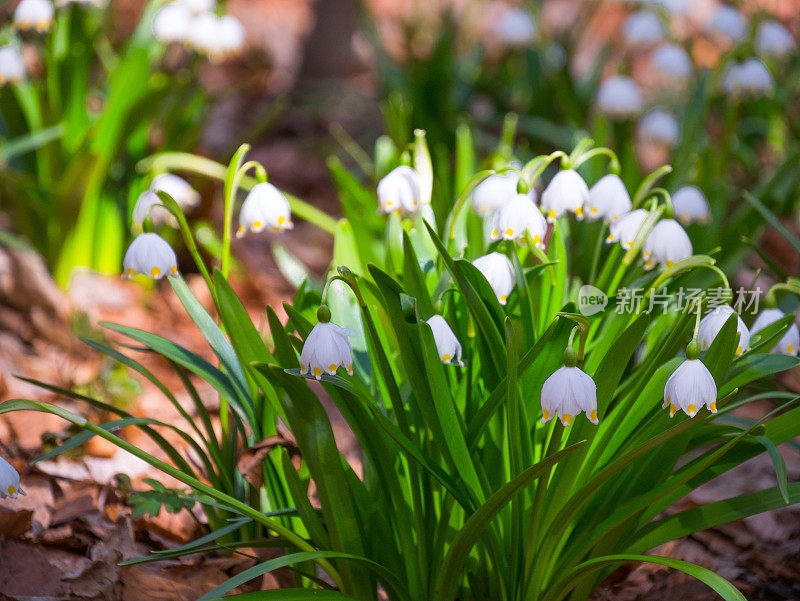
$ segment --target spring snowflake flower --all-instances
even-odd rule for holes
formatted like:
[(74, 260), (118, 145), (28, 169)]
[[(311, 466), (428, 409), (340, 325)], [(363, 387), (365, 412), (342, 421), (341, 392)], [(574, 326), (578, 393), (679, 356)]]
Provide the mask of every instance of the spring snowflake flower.
[(263, 182), (255, 185), (248, 194), (240, 210), (237, 238), (241, 238), (249, 231), (255, 233), (262, 232), (268, 225), (276, 232), (293, 228), (290, 204), (285, 195), (273, 185), (267, 182)]
[(478, 215), (484, 217), (501, 208), (517, 195), (517, 188), (520, 177), (519, 173), (515, 171), (507, 171), (509, 172), (492, 174), (479, 183), (474, 189), (471, 195), (471, 205)]
[(190, 29), (192, 22), (192, 14), (188, 7), (182, 2), (171, 2), (161, 7), (155, 14), (153, 18), (152, 26), (154, 37), (160, 42), (166, 44), (188, 41)]
[(673, 115), (662, 109), (657, 108), (647, 113), (639, 122), (637, 126), (637, 136), (644, 141), (669, 148), (675, 147), (678, 142), (680, 135), (680, 127), (677, 121)]
[(123, 262), (124, 276), (132, 280), (136, 274), (144, 274), (158, 280), (166, 275), (174, 276), (178, 274), (176, 254), (167, 242), (156, 233), (141, 233), (133, 241), (127, 250)]
[(597, 412), (596, 385), (590, 376), (574, 365), (570, 366), (565, 365), (558, 369), (544, 382), (541, 394), (542, 417), (540, 423), (545, 423), (557, 415), (564, 426), (569, 426), (577, 415), (584, 412), (589, 420), (595, 425), (599, 423)]
[(434, 315), (426, 322), (431, 328), (438, 354), (443, 363), (452, 363), (463, 366), (461, 345), (446, 320), (441, 315)]
[(665, 44), (656, 48), (651, 57), (651, 61), (653, 68), (659, 75), (664, 80), (674, 83), (685, 81), (691, 76), (693, 68), (691, 60), (684, 48), (676, 44)]
[(132, 225), (134, 231), (141, 231), (145, 218), (149, 215), (155, 226), (167, 224), (174, 228), (178, 228), (178, 222), (164, 206), (156, 192), (160, 191), (167, 192), (184, 212), (200, 203), (200, 194), (187, 182), (178, 176), (168, 173), (161, 173), (154, 178), (149, 189), (142, 193), (137, 200), (132, 213)]
[(645, 264), (645, 269), (651, 269), (657, 263), (667, 268), (671, 267), (677, 262), (692, 256), (693, 252), (691, 241), (681, 225), (673, 219), (665, 219), (658, 222), (648, 234), (642, 247)]
[(501, 16), (492, 26), (492, 34), (499, 40), (508, 46), (517, 47), (521, 47), (530, 44), (536, 40), (538, 34), (538, 30), (535, 22), (529, 12), (521, 8), (515, 7), (505, 7)]
[(589, 190), (589, 197), (585, 209), (588, 220), (604, 219), (609, 222), (617, 221), (622, 216), (630, 211), (632, 205), (630, 196), (620, 177), (614, 174), (607, 174), (598, 180)]
[[(300, 363), (301, 374), (312, 374), (318, 381), (324, 373), (335, 376), (338, 366), (344, 367), (349, 375), (353, 375), (353, 365), (350, 344), (347, 337), (350, 331), (330, 322), (330, 312), (319, 311), (320, 320), (314, 327), (306, 339), (301, 352)], [(327, 321), (323, 320), (327, 317)]]
[(757, 30), (755, 43), (758, 54), (765, 57), (784, 58), (795, 52), (796, 48), (796, 42), (787, 28), (778, 21), (769, 20), (759, 23)]
[(505, 305), (509, 296), (515, 285), (515, 279), (513, 265), (506, 255), (496, 252), (474, 259), (472, 263), (482, 274), (486, 279), (497, 297), (501, 305)]
[(530, 234), (533, 244), (544, 250), (544, 240), (547, 229), (547, 223), (541, 212), (528, 195), (518, 194), (494, 213), (493, 228), (491, 235), (491, 240), (504, 239), (525, 241), (526, 231)]
[(664, 38), (665, 34), (663, 25), (658, 15), (651, 11), (645, 10), (639, 10), (628, 17), (624, 23), (623, 28), (623, 34), (627, 43), (632, 46), (642, 46), (654, 44), (661, 42)]
[(663, 408), (669, 407), (670, 417), (674, 416), (678, 409), (682, 410), (690, 417), (694, 417), (699, 409), (705, 405), (713, 413), (717, 412), (716, 402), (717, 390), (714, 378), (705, 365), (698, 358), (686, 359), (672, 374), (667, 381), (664, 390), (664, 401)]
[[(800, 332), (796, 323), (792, 323), (789, 328), (781, 338), (769, 352), (776, 354), (781, 354), (793, 356), (797, 355), (800, 347)], [(774, 308), (765, 308), (757, 317), (750, 329), (750, 333), (754, 334), (783, 318), (785, 315), (780, 309)]]
[(168, 224), (173, 227), (178, 227), (177, 222), (173, 216), (164, 206), (160, 198), (152, 189), (148, 189), (139, 196), (134, 207), (132, 214), (132, 230), (135, 232), (142, 232), (144, 221), (149, 216), (154, 226), (158, 227), (165, 224)]
[(10, 45), (0, 46), (0, 86), (10, 83), (18, 83), (24, 78), (25, 72), (24, 64), (22, 58), (17, 49)]
[(203, 12), (192, 18), (189, 28), (187, 40), (189, 45), (197, 52), (206, 56), (213, 61), (218, 61), (224, 58), (225, 52), (222, 44), (221, 31), (221, 18), (212, 12)]
[(623, 120), (637, 115), (643, 110), (644, 102), (642, 94), (636, 83), (628, 77), (622, 76), (613, 76), (604, 80), (600, 85), (597, 95), (597, 106), (600, 111), (612, 119)]
[(611, 223), (609, 236), (605, 239), (607, 243), (619, 242), (623, 249), (630, 249), (648, 214), (644, 209), (636, 209), (619, 218), (618, 220)]
[(672, 202), (675, 216), (682, 224), (687, 225), (694, 222), (701, 224), (705, 224), (709, 222), (711, 218), (709, 203), (703, 193), (697, 186), (687, 185), (676, 190), (672, 197)]
[(738, 314), (729, 305), (724, 305), (715, 308), (704, 316), (700, 323), (698, 337), (701, 350), (707, 350), (718, 334), (730, 316), (736, 314), (737, 320), (737, 331), (739, 335), (739, 343), (735, 354), (740, 355), (749, 348), (750, 336), (750, 332)]
[(711, 33), (723, 36), (733, 42), (737, 42), (743, 39), (747, 32), (747, 22), (744, 16), (737, 10), (733, 7), (728, 5), (720, 5), (713, 12), (707, 26), (707, 30)]
[(378, 182), (377, 191), (379, 212), (388, 213), (399, 211), (400, 213), (413, 214), (417, 212), (421, 201), (421, 181), (418, 172), (410, 166), (398, 166)]
[(14, 27), (21, 30), (29, 30), (33, 29), (38, 32), (43, 33), (50, 30), (52, 26), (54, 18), (54, 8), (51, 0), (21, 0), (14, 11), (13, 18)]
[(20, 476), (16, 469), (7, 461), (0, 456), (0, 499), (9, 498), (17, 498), (17, 496), (27, 494), (20, 488)]
[(547, 217), (547, 221), (551, 223), (568, 211), (574, 213), (579, 219), (583, 219), (583, 209), (589, 198), (589, 191), (585, 182), (578, 172), (572, 169), (561, 169), (552, 179), (542, 194), (541, 201), (541, 207)]
[(772, 76), (764, 63), (756, 58), (749, 58), (741, 63), (729, 65), (722, 79), (722, 89), (734, 98), (769, 96), (773, 92), (774, 82)]
[(170, 173), (162, 173), (154, 177), (150, 188), (154, 191), (162, 191), (170, 195), (182, 209), (185, 209), (197, 206), (200, 201), (200, 195), (187, 181), (180, 177)]

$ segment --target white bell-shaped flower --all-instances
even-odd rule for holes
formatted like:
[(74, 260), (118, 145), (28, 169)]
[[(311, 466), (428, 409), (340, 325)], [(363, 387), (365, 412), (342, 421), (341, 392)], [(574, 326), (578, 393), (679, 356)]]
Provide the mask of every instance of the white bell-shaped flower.
[(645, 46), (658, 43), (664, 39), (665, 33), (663, 25), (661, 20), (657, 14), (648, 10), (639, 10), (628, 17), (624, 23), (623, 28), (623, 34), (626, 42), (632, 46)]
[(619, 242), (623, 249), (630, 249), (646, 218), (649, 214), (643, 209), (635, 209), (610, 224), (610, 232), (605, 242), (610, 243)]
[(743, 15), (733, 7), (725, 4), (718, 6), (713, 12), (707, 24), (707, 29), (710, 33), (722, 36), (733, 42), (737, 42), (743, 39), (747, 32), (747, 21)]
[(530, 235), (533, 244), (544, 250), (544, 241), (547, 228), (547, 223), (541, 212), (528, 195), (522, 194), (517, 194), (508, 202), (495, 212), (493, 218), (493, 229), (491, 233), (491, 240), (499, 239), (524, 241), (527, 231)]
[(596, 384), (590, 376), (577, 367), (564, 365), (547, 378), (543, 385), (541, 393), (542, 419), (540, 423), (545, 423), (557, 415), (564, 426), (569, 426), (578, 414), (584, 412), (588, 420), (594, 424), (599, 424), (597, 412)]
[(679, 409), (684, 411), (689, 417), (694, 417), (700, 408), (705, 405), (713, 413), (717, 412), (716, 402), (717, 394), (717, 388), (713, 376), (699, 358), (685, 360), (672, 374), (667, 381), (664, 390), (664, 401), (663, 408), (669, 407), (671, 418)]
[(647, 113), (639, 122), (637, 126), (637, 136), (642, 140), (649, 143), (669, 148), (675, 147), (679, 141), (680, 133), (680, 127), (675, 117), (667, 111), (657, 108)]
[(14, 27), (21, 30), (29, 30), (33, 29), (41, 33), (49, 31), (53, 24), (54, 16), (54, 7), (51, 0), (21, 0), (14, 11), (13, 18)]
[(547, 217), (547, 221), (551, 223), (568, 211), (574, 213), (579, 219), (583, 219), (583, 209), (589, 198), (589, 190), (585, 182), (578, 172), (572, 169), (561, 169), (552, 179), (542, 194), (541, 201), (541, 208)]
[(492, 174), (479, 183), (473, 190), (470, 198), (472, 207), (478, 215), (484, 217), (501, 208), (517, 195), (517, 188), (520, 177), (519, 173), (515, 171), (507, 171), (509, 172)]
[(453, 363), (463, 367), (462, 354), (462, 348), (458, 340), (446, 320), (441, 315), (434, 315), (426, 322), (431, 328), (438, 354), (443, 363)]
[(662, 80), (671, 83), (678, 83), (686, 80), (691, 76), (693, 68), (691, 60), (684, 48), (676, 44), (665, 44), (655, 49), (651, 57), (651, 63), (653, 68)]
[[(769, 352), (776, 354), (781, 354), (793, 356), (797, 355), (800, 347), (800, 332), (796, 323), (792, 323), (789, 328)], [(756, 333), (771, 325), (786, 316), (780, 309), (774, 308), (765, 308), (757, 317), (750, 329), (751, 335)]]
[(718, 334), (730, 316), (735, 314), (737, 318), (737, 330), (739, 337), (736, 354), (740, 355), (749, 348), (750, 337), (750, 333), (747, 327), (739, 315), (735, 312), (733, 308), (727, 305), (723, 305), (715, 308), (704, 316), (700, 322), (698, 336), (698, 341), (702, 350), (707, 350)]
[(593, 220), (603, 219), (609, 222), (616, 221), (631, 210), (632, 204), (630, 196), (621, 178), (615, 174), (607, 174), (599, 179), (589, 190), (589, 197), (585, 207), (585, 212), (588, 219)]
[(536, 40), (538, 34), (538, 30), (535, 22), (531, 14), (522, 8), (505, 6), (500, 16), (491, 26), (491, 33), (498, 40), (508, 46), (515, 47), (521, 47), (526, 46), (532, 43)]
[(773, 91), (774, 81), (771, 74), (764, 63), (760, 59), (750, 58), (738, 64), (734, 63), (729, 66), (723, 76), (722, 87), (725, 92), (734, 98), (757, 97), (770, 95)]
[(506, 255), (496, 252), (494, 252), (477, 258), (471, 262), (483, 275), (486, 279), (497, 297), (501, 305), (505, 305), (509, 296), (515, 285), (515, 279), (513, 265)]
[(248, 232), (259, 233), (269, 226), (276, 232), (293, 228), (290, 204), (285, 195), (273, 185), (267, 182), (263, 182), (255, 185), (248, 194), (240, 210), (237, 238), (241, 238)]
[(691, 185), (685, 185), (676, 190), (672, 197), (672, 202), (675, 215), (679, 221), (685, 225), (695, 222), (702, 225), (708, 223), (711, 219), (710, 207), (706, 198), (702, 192), (698, 187)]
[(675, 263), (692, 256), (693, 252), (691, 241), (682, 226), (676, 221), (672, 219), (665, 219), (658, 222), (648, 234), (641, 249), (645, 263), (645, 269), (651, 269), (655, 264), (659, 264), (667, 268), (672, 267)]
[(796, 43), (790, 32), (784, 25), (777, 21), (770, 20), (760, 22), (757, 29), (755, 45), (756, 44), (757, 53), (763, 57), (784, 58), (792, 54), (796, 51)]
[(0, 86), (10, 83), (18, 83), (25, 77), (25, 68), (22, 57), (16, 48), (9, 44), (0, 47)]
[(188, 38), (188, 43), (195, 51), (204, 55), (215, 61), (220, 60), (223, 56), (220, 34), (221, 26), (221, 18), (212, 12), (203, 12), (193, 17), (189, 27)]
[(174, 276), (178, 274), (177, 259), (175, 252), (167, 242), (156, 233), (140, 233), (132, 242), (127, 250), (123, 260), (124, 276), (132, 280), (136, 274), (144, 274), (158, 280), (166, 275)]
[(622, 120), (638, 115), (643, 110), (644, 100), (641, 91), (635, 82), (628, 77), (616, 75), (602, 81), (599, 87), (596, 100), (598, 110), (613, 119)]
[(0, 499), (9, 498), (17, 498), (17, 496), (27, 494), (20, 488), (20, 476), (16, 469), (7, 461), (0, 456)]
[(415, 214), (420, 207), (421, 199), (421, 182), (419, 173), (411, 167), (403, 165), (394, 169), (381, 179), (377, 187), (377, 192), (379, 212), (384, 213), (399, 212), (403, 214)]
[(192, 14), (188, 7), (182, 2), (177, 1), (166, 4), (159, 9), (155, 14), (153, 18), (152, 26), (154, 37), (160, 42), (166, 44), (182, 42), (188, 42), (193, 18)]
[(219, 24), (219, 37), (220, 35), (219, 45), (223, 56), (227, 57), (235, 55), (241, 52), (245, 46), (246, 38), (245, 30), (241, 22), (235, 17), (231, 15), (225, 15), (221, 17)]
[(168, 224), (173, 227), (178, 227), (177, 222), (170, 212), (164, 207), (160, 198), (152, 189), (148, 189), (139, 196), (134, 207), (131, 219), (133, 232), (142, 232), (145, 219), (149, 216), (154, 226), (158, 227), (165, 224)]
[(306, 339), (301, 352), (300, 363), (301, 374), (312, 374), (318, 381), (324, 373), (335, 376), (338, 366), (344, 367), (349, 375), (353, 375), (353, 365), (351, 353), (351, 348), (348, 338), (349, 330), (329, 322), (320, 321), (314, 327)]
[(161, 173), (154, 177), (151, 184), (150, 189), (154, 191), (162, 191), (170, 195), (183, 210), (187, 209), (198, 205), (201, 198), (199, 193), (184, 179), (176, 175), (169, 173)]

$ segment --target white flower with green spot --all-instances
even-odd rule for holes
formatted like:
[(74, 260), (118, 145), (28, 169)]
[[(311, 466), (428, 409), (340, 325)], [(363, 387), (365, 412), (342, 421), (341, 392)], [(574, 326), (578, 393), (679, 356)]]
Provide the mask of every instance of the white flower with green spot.
[(545, 423), (557, 415), (564, 426), (569, 426), (578, 414), (585, 413), (588, 420), (595, 425), (599, 423), (597, 411), (596, 385), (591, 377), (573, 364), (563, 366), (552, 374), (544, 383), (541, 394), (542, 417), (541, 423)]
[(20, 488), (20, 476), (16, 469), (7, 461), (0, 456), (0, 499), (9, 498), (17, 498), (17, 496), (27, 494)]
[(642, 248), (645, 269), (652, 269), (657, 263), (669, 269), (676, 263), (692, 256), (693, 250), (691, 242), (687, 234), (678, 222), (672, 219), (666, 219), (658, 222), (648, 234)]
[(511, 292), (515, 285), (514, 267), (508, 257), (503, 254), (494, 252), (475, 259), (472, 263), (482, 274), (486, 279), (496, 296), (501, 305), (505, 305)]
[(174, 251), (168, 243), (156, 233), (141, 233), (133, 241), (127, 250), (123, 262), (124, 276), (131, 280), (138, 274), (144, 274), (157, 280), (167, 275), (174, 276), (178, 275), (177, 259)]
[[(668, 407), (672, 418), (678, 410), (682, 410), (690, 417), (694, 417), (700, 408), (705, 405), (713, 413), (717, 412), (716, 402), (717, 394), (716, 384), (712, 375), (704, 364), (687, 350), (687, 358), (671, 375), (665, 384), (663, 409)], [(691, 354), (692, 358), (688, 358)]]
[(541, 212), (528, 195), (524, 194), (517, 194), (509, 201), (494, 213), (493, 220), (493, 229), (490, 236), (492, 241), (500, 239), (525, 241), (526, 231), (530, 236), (533, 244), (539, 248), (544, 249), (544, 241), (547, 229), (547, 223)]
[(239, 225), (236, 236), (241, 239), (247, 232), (258, 233), (269, 227), (278, 232), (293, 228), (290, 203), (284, 194), (273, 185), (267, 182), (263, 182), (255, 185), (248, 194), (240, 210), (239, 217)]
[(462, 358), (462, 348), (458, 340), (446, 320), (441, 315), (435, 315), (426, 321), (432, 331), (438, 354), (442, 362), (447, 364), (452, 363), (460, 366), (464, 365)]
[(300, 363), (301, 373), (313, 375), (317, 380), (321, 379), (322, 374), (335, 375), (339, 366), (344, 367), (349, 375), (353, 375), (353, 365), (350, 344), (348, 340), (349, 330), (330, 322), (330, 311), (325, 307), (320, 307), (318, 314), (319, 321), (309, 334), (305, 341), (301, 352)]
[(739, 315), (729, 305), (724, 305), (715, 308), (704, 316), (699, 325), (698, 341), (700, 345), (700, 349), (704, 351), (708, 349), (716, 337), (731, 315), (736, 315), (737, 323), (737, 330), (739, 337), (736, 354), (740, 355), (749, 348), (750, 338), (750, 333), (747, 327)]
[(541, 201), (541, 209), (545, 214), (548, 222), (552, 223), (559, 217), (568, 212), (574, 213), (578, 219), (582, 219), (584, 214), (584, 207), (589, 198), (589, 190), (585, 182), (578, 172), (572, 169), (561, 169), (552, 179), (542, 194)]

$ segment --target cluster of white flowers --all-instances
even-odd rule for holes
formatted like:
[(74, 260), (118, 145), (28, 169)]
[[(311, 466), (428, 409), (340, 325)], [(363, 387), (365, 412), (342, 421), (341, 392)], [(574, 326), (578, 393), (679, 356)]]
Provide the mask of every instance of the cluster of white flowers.
[(396, 212), (402, 215), (412, 215), (417, 213), (421, 206), (421, 179), (419, 174), (413, 167), (402, 165), (394, 169), (381, 179), (377, 186), (378, 208), (379, 212), (384, 213)]
[(726, 93), (735, 98), (758, 97), (771, 95), (774, 85), (773, 77), (764, 63), (758, 58), (752, 57), (740, 63), (730, 63), (723, 76), (722, 87)]
[(245, 46), (246, 36), (244, 28), (237, 18), (231, 15), (218, 15), (216, 11), (215, 0), (176, 0), (161, 7), (156, 13), (153, 19), (152, 27), (155, 38), (164, 44), (179, 43), (216, 61), (223, 60), (242, 51)]

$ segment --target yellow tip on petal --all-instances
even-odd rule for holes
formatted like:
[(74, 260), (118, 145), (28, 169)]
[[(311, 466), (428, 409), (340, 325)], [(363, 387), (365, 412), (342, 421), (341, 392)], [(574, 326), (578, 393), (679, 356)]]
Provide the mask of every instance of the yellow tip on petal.
[(793, 354), (794, 352), (794, 346), (792, 345), (788, 345), (787, 348), (787, 353), (789, 354)]
[(320, 368), (318, 367), (314, 367), (313, 369), (313, 373), (314, 377), (318, 379), (321, 377), (322, 373)]
[(329, 365), (329, 372), (334, 373), (332, 372), (336, 372), (337, 365), (333, 364), (333, 363)]
[(151, 276), (154, 278), (160, 277), (161, 273), (160, 268), (156, 267), (153, 267), (150, 272)]
[(670, 403), (670, 417), (673, 417), (674, 415), (677, 411), (677, 407), (672, 403)]
[(538, 234), (533, 237), (533, 242), (534, 244), (538, 244), (541, 243), (541, 239), (539, 235)]
[(253, 230), (255, 230), (261, 227), (261, 225), (262, 225), (260, 221), (257, 220), (253, 222), (252, 226)]
[(554, 210), (552, 208), (548, 213), (547, 217), (550, 219), (554, 219), (556, 215)]
[(510, 228), (506, 230), (505, 234), (510, 237), (513, 236), (514, 232), (514, 230)]
[(689, 404), (686, 410), (686, 413), (691, 417), (692, 417), (696, 414), (697, 410), (696, 405), (692, 404)]
[(493, 229), (492, 234), (491, 232), (491, 237), (493, 238), (497, 238), (499, 234), (497, 229)]
[(285, 217), (281, 215), (278, 219), (278, 223), (279, 225), (283, 225), (285, 221)]
[(712, 413), (716, 413), (717, 411), (717, 409), (716, 400), (709, 405), (709, 408)]
[(16, 490), (14, 486), (13, 485), (9, 485), (7, 491), (8, 489), (8, 494), (13, 497), (16, 493)]
[(507, 300), (507, 296), (505, 295), (501, 295), (499, 300), (500, 300), (501, 303), (505, 303)]
[(736, 352), (737, 355), (741, 355), (742, 353), (742, 346), (738, 344)]
[(347, 371), (349, 375), (353, 375), (353, 365), (352, 363), (347, 367)]
[(135, 276), (135, 272), (134, 268), (129, 268), (128, 270), (128, 274), (129, 278), (133, 278)]
[(593, 409), (590, 414), (590, 421), (595, 422), (599, 421), (598, 420), (597, 411), (596, 409)]
[(173, 265), (171, 269), (171, 271), (173, 275), (177, 275), (178, 273), (178, 269), (176, 265)]
[(645, 265), (647, 269), (651, 269), (653, 266), (653, 261), (649, 259), (648, 259), (645, 264)]
[(596, 215), (599, 212), (597, 208), (595, 207), (591, 207), (590, 212), (592, 215)]
[(613, 234), (608, 234), (610, 235), (606, 238), (607, 242), (613, 242), (615, 239), (615, 235)]
[(542, 416), (543, 421), (545, 421), (549, 419), (550, 417), (549, 411), (547, 409), (543, 409), (543, 418)]
[(573, 417), (569, 414), (565, 414), (562, 416), (562, 420), (565, 426), (567, 426), (571, 425), (571, 424)]
[(669, 259), (666, 263), (667, 268), (671, 268), (674, 264), (674, 262), (670, 260)]
[(446, 362), (450, 361), (451, 357), (451, 355), (447, 353), (445, 353), (442, 357), (442, 361), (445, 362)]
[(574, 212), (576, 216), (583, 216), (583, 208), (581, 207), (577, 207)]

